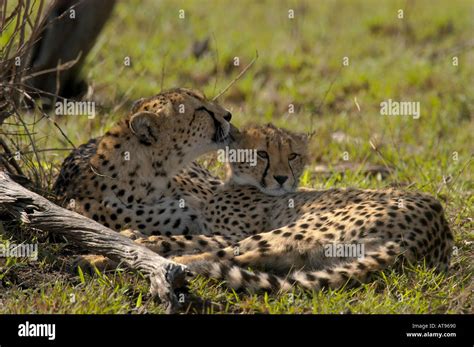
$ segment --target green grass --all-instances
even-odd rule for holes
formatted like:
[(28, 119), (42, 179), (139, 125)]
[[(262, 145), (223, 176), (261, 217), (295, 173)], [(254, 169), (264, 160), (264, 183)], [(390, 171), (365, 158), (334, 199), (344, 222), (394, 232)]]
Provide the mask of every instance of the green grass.
[[(172, 1), (121, 1), (87, 60), (84, 75), (94, 91), (92, 98), (100, 107), (99, 114), (93, 121), (81, 116), (55, 119), (76, 145), (102, 133), (126, 113), (134, 100), (178, 85), (200, 89), (208, 96), (216, 95), (259, 53), (258, 61), (222, 98), (221, 102), (232, 111), (236, 126), (251, 122), (269, 122), (295, 130), (315, 133), (311, 145), (311, 163), (301, 181), (302, 186), (319, 188), (342, 187), (380, 188), (394, 186), (430, 193), (442, 201), (455, 238), (456, 251), (448, 275), (437, 275), (421, 266), (405, 269), (404, 273), (383, 273), (373, 282), (358, 288), (310, 293), (296, 289), (291, 295), (253, 295), (229, 291), (223, 284), (201, 278), (192, 283), (191, 292), (207, 301), (203, 308), (190, 307), (189, 312), (242, 313), (472, 313), (473, 289), (473, 173), (474, 94), (473, 5), (471, 1), (409, 1), (404, 20), (397, 19), (397, 10), (404, 7), (407, 1), (292, 1), (288, 2)], [(138, 313), (143, 312), (162, 313), (162, 309), (148, 297), (146, 280), (128, 272), (86, 275), (81, 279), (78, 273), (65, 270), (72, 259), (70, 245), (59, 247), (44, 241), (38, 262), (1, 259), (0, 312)], [(401, 101), (419, 101), (421, 106), (421, 118), (380, 116), (380, 102), (390, 99)], [(69, 146), (51, 123), (43, 120), (34, 126), (38, 148), (63, 148)], [(314, 172), (315, 165), (335, 166), (342, 163), (346, 151), (354, 169), (343, 173), (336, 172), (323, 176)], [(46, 169), (55, 173), (67, 152), (53, 151), (41, 153)], [(210, 38), (211, 50), (198, 60), (190, 53), (193, 41)], [(363, 168), (369, 164), (386, 166), (392, 169), (387, 177), (365, 174)], [(288, 8), (295, 9), (296, 17), (291, 21), (287, 19)], [(232, 64), (234, 56), (240, 57), (241, 66), (235, 68)], [(342, 67), (342, 57), (350, 57), (350, 66)], [(185, 9), (186, 19), (178, 19), (178, 9)], [(125, 68), (123, 60), (128, 55), (133, 65)], [(452, 66), (452, 56), (459, 57), (459, 66)], [(295, 105), (296, 113), (288, 114), (289, 103)], [(33, 280), (23, 283), (36, 270)], [(24, 138), (24, 151), (30, 151)]]

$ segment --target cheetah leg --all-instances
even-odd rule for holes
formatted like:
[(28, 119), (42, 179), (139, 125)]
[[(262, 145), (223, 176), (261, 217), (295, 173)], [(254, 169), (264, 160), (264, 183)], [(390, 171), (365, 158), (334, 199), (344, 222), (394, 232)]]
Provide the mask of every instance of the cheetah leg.
[[(240, 238), (236, 236), (204, 235), (187, 235), (165, 236), (149, 236), (144, 234), (139, 231), (131, 229), (127, 229), (120, 232), (123, 235), (159, 254), (165, 257), (187, 254), (197, 253), (216, 250), (229, 246), (237, 242)], [(82, 269), (92, 273), (95, 267), (100, 271), (113, 270), (117, 268), (118, 264), (112, 260), (106, 257), (99, 255), (89, 254), (77, 257), (74, 262), (74, 268), (80, 266)]]
[(188, 264), (188, 269), (194, 273), (221, 280), (225, 280), (230, 287), (234, 289), (246, 289), (252, 291), (259, 291), (263, 290), (278, 291), (284, 292), (289, 290), (296, 285), (311, 290), (316, 290), (326, 288), (339, 288), (345, 284), (352, 285), (364, 282), (368, 279), (371, 274), (375, 273), (395, 264), (399, 255), (403, 254), (396, 242), (388, 242), (366, 253), (364, 257), (359, 259), (355, 259), (350, 262), (332, 266), (316, 271), (311, 271), (301, 270), (292, 272), (286, 277), (278, 276), (268, 273), (258, 271), (254, 272), (243, 269), (237, 265), (230, 264), (229, 262), (221, 262), (199, 261)]
[[(94, 273), (94, 268), (96, 268), (101, 272), (109, 270), (114, 270), (118, 267), (118, 263), (102, 255), (90, 254), (82, 255), (75, 258), (73, 262), (73, 268), (81, 267), (81, 269), (86, 271), (90, 273)], [(134, 240), (141, 237), (146, 237), (146, 235), (136, 230), (127, 229), (120, 232), (120, 234)]]
[(139, 237), (135, 239), (135, 242), (140, 244), (163, 256), (180, 255), (185, 254), (206, 252), (227, 247), (239, 240), (240, 239), (234, 236), (206, 235), (177, 235), (175, 236), (157, 236)]

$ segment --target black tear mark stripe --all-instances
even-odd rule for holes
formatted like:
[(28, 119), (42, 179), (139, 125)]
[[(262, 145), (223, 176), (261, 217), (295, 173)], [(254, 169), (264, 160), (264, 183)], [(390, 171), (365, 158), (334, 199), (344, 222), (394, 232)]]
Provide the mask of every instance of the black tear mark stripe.
[[(293, 168), (292, 169), (291, 163), (289, 159), (287, 159), (290, 170), (292, 174), (293, 180), (295, 185), (297, 185), (299, 182), (296, 181), (296, 179)], [(293, 153), (292, 145), (292, 141), (290, 139), (289, 144), (290, 150), (290, 154)]]
[(288, 159), (288, 164), (293, 178), (294, 184), (296, 184), (299, 182), (296, 182), (296, 178), (292, 167), (290, 162)]
[[(261, 185), (264, 187), (266, 187), (265, 180), (266, 176), (267, 176), (270, 165), (270, 157), (268, 154), (267, 158), (267, 162), (263, 175), (262, 174)], [(268, 137), (266, 140), (266, 150), (268, 151), (269, 146)]]

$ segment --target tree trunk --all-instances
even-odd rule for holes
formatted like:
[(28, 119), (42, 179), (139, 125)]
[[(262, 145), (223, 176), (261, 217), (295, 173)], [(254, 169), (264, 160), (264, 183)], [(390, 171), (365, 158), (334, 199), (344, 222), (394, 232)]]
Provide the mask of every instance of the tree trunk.
[[(53, 69), (60, 63), (64, 64), (79, 57), (77, 62), (72, 68), (59, 72), (53, 71), (39, 75), (27, 81), (29, 85), (42, 91), (68, 98), (76, 96), (84, 92), (79, 77), (79, 73), (87, 55), (93, 46), (100, 32), (111, 14), (116, 0), (57, 0), (51, 8), (47, 16), (47, 25), (39, 40), (34, 45), (29, 63), (32, 73)], [(52, 99), (52, 97), (48, 94), (43, 96)]]

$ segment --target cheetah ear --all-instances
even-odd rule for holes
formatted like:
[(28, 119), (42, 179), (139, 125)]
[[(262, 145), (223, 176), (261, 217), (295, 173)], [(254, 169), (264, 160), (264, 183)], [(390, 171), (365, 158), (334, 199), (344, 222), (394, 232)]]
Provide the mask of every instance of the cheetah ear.
[(129, 122), (131, 132), (139, 139), (140, 143), (145, 145), (150, 146), (158, 141), (158, 135), (159, 131), (158, 126), (158, 122), (160, 115), (150, 112), (143, 111), (132, 115)]
[(307, 144), (312, 140), (315, 135), (316, 132), (314, 131), (307, 133), (297, 133), (297, 137), (301, 140), (306, 144)]
[(291, 134), (295, 140), (303, 142), (306, 146), (309, 143), (314, 133), (301, 133), (297, 132), (299, 133), (291, 133)]
[(312, 139), (315, 135), (316, 134), (316, 130), (314, 130), (306, 134), (307, 139), (308, 141)]
[(137, 111), (139, 107), (145, 99), (143, 98), (141, 98), (137, 100), (132, 104), (131, 111), (132, 114), (137, 112)]

